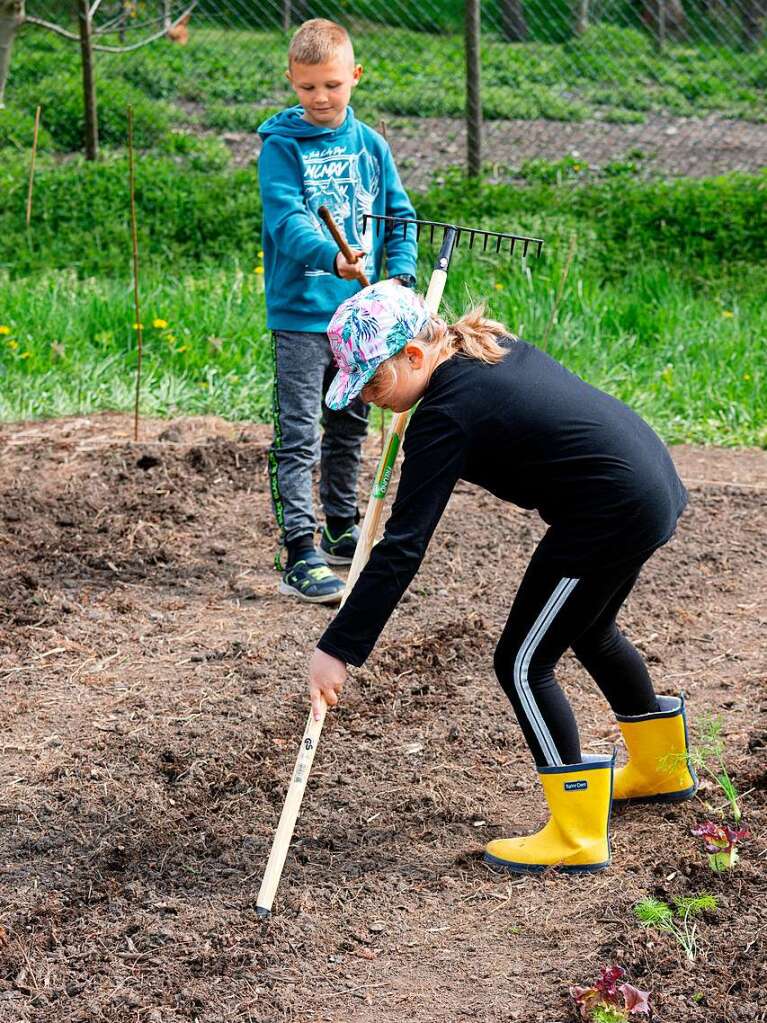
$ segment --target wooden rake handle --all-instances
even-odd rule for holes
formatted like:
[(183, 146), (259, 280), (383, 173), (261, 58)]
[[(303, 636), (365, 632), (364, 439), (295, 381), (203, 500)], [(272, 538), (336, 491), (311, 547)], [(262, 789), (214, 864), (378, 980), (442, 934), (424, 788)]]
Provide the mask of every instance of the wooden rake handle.
[[(358, 257), (351, 249), (340, 231), (327, 207), (323, 205), (318, 208), (317, 212), (320, 217), (328, 228), (339, 249), (347, 261), (351, 263), (357, 263)], [(359, 278), (363, 287), (369, 286), (370, 282), (363, 273)]]
[[(327, 711), (327, 705), (322, 700), (322, 709), (319, 721), (315, 721), (310, 711), (284, 804), (257, 899), (256, 912), (262, 918), (269, 918), (277, 890)], [(386, 494), (408, 419), (409, 412), (395, 414), (391, 422), (372, 488), (355, 553), (349, 572), (341, 605), (345, 603), (368, 559), (378, 531), (385, 503)], [(446, 269), (434, 269), (425, 299), (427, 308), (432, 315), (438, 312), (447, 277)]]

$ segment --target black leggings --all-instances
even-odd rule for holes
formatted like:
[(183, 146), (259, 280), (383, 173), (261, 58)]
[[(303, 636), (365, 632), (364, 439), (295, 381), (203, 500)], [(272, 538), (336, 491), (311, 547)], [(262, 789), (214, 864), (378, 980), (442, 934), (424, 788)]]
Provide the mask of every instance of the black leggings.
[(519, 588), (494, 657), (496, 674), (513, 707), (538, 767), (581, 762), (579, 735), (573, 712), (553, 673), (557, 663), (568, 646), (598, 685), (615, 713), (630, 716), (653, 712), (658, 708), (655, 692), (642, 656), (618, 629), (615, 617), (637, 580), (641, 566), (625, 567), (575, 578), (562, 576), (552, 565), (543, 547), (536, 549)]

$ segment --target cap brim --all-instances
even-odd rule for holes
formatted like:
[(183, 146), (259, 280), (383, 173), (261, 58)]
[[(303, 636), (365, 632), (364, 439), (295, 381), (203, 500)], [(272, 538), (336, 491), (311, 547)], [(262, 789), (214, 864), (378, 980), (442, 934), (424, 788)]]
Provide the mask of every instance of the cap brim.
[(376, 373), (378, 364), (363, 371), (349, 372), (341, 370), (338, 371), (325, 396), (325, 403), (330, 410), (338, 411), (348, 406), (359, 394)]

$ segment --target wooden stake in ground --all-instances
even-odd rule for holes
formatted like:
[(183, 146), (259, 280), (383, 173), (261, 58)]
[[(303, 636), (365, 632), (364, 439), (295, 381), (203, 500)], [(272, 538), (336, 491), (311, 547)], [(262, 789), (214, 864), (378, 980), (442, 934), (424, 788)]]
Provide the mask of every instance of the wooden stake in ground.
[(30, 228), (31, 219), (33, 190), (33, 185), (37, 151), (41, 110), (41, 106), (38, 105), (36, 110), (34, 128), (32, 155), (31, 159), (26, 212), (26, 227)]
[(135, 323), (135, 328), (137, 336), (137, 358), (136, 381), (134, 413), (134, 441), (138, 440), (141, 377), (143, 346), (143, 326), (141, 318), (139, 296), (139, 262), (135, 197), (135, 175), (133, 133), (133, 109), (131, 105), (128, 109), (128, 140), (131, 229), (133, 261), (133, 272)]

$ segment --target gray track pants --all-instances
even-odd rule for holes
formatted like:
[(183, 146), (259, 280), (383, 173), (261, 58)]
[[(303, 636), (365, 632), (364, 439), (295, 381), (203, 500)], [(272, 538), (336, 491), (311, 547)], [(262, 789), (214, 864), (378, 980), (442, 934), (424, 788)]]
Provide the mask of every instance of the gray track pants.
[(270, 480), (272, 501), (283, 544), (317, 529), (312, 500), (312, 470), (319, 458), (321, 467), (320, 498), (326, 516), (353, 517), (357, 510), (357, 481), (362, 443), (367, 431), (368, 406), (358, 398), (343, 412), (330, 411), (324, 404), (324, 395), (336, 372), (327, 336), (323, 333), (274, 331), (272, 335), (274, 436), (269, 455)]

